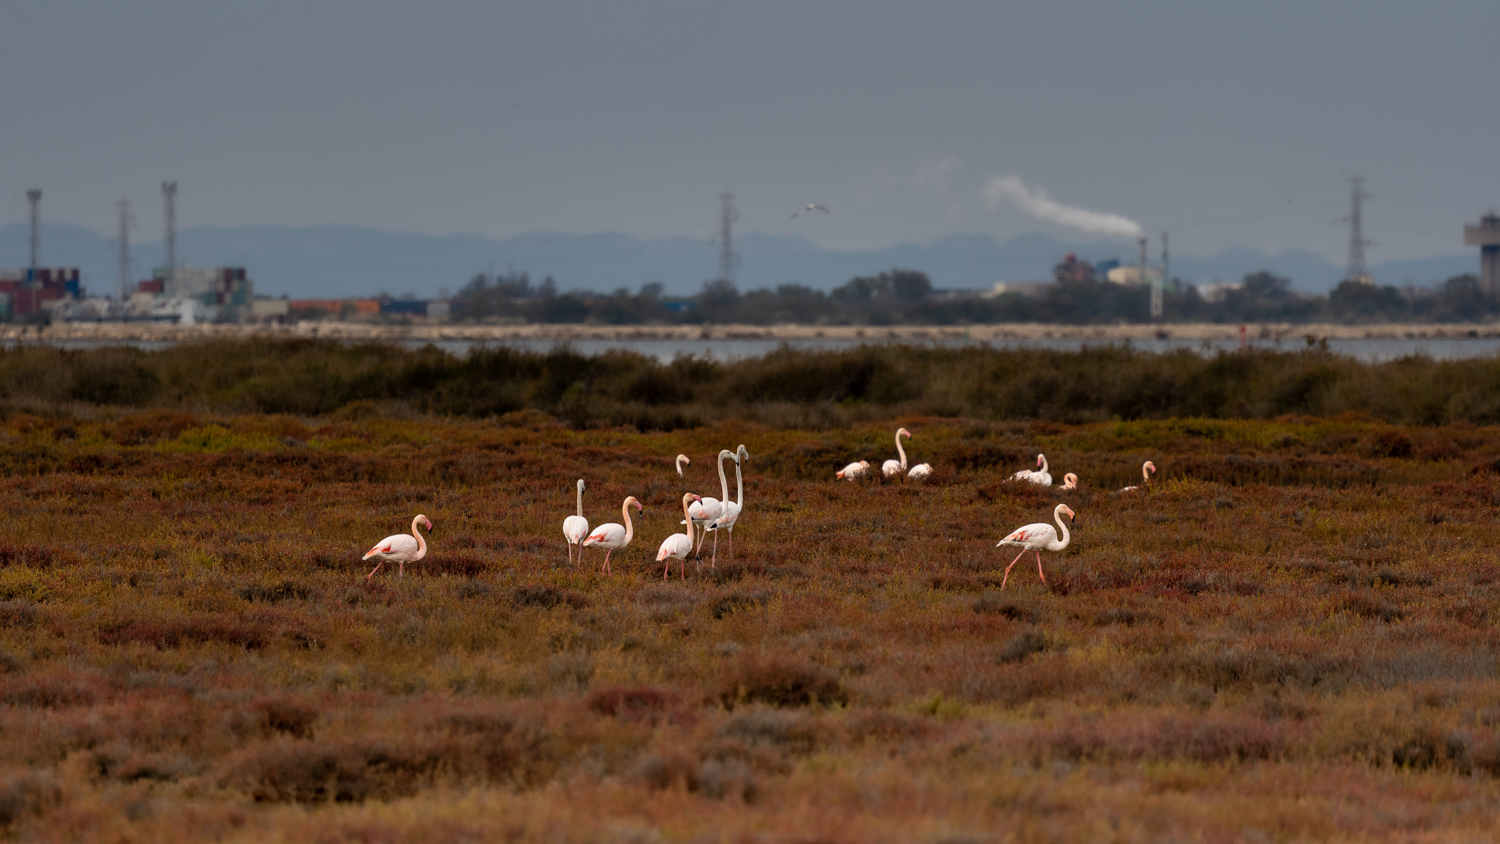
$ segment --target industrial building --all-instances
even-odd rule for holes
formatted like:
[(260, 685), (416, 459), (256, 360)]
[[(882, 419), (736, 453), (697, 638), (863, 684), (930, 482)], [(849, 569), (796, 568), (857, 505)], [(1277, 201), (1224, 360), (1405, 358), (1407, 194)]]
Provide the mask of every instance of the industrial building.
[(76, 300), (80, 295), (80, 272), (78, 268), (54, 268), (37, 267), (26, 269), (0, 270), (0, 319), (33, 319), (45, 317), (56, 304), (64, 300)]
[(1480, 247), (1480, 288), (1483, 293), (1492, 297), (1500, 297), (1500, 215), (1492, 212), (1482, 217), (1479, 225), (1466, 225), (1464, 229), (1464, 238), (1467, 245), (1476, 245)]

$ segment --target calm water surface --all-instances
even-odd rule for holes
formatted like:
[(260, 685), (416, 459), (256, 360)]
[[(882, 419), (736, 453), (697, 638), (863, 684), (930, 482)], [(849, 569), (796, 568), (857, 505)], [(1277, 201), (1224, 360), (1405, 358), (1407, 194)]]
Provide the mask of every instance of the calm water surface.
[[(849, 339), (811, 338), (789, 340), (767, 339), (688, 339), (684, 340), (586, 339), (571, 341), (572, 348), (585, 355), (594, 355), (613, 349), (629, 350), (667, 363), (679, 355), (693, 355), (726, 362), (762, 356), (783, 346), (801, 350), (842, 350), (868, 343), (894, 342), (875, 339)], [(1413, 355), (1424, 355), (1434, 359), (1460, 359), (1500, 355), (1500, 338), (1422, 338), (1328, 339), (1329, 350), (1369, 362), (1380, 362)], [(1205, 341), (1179, 338), (1130, 340), (1129, 346), (1142, 351), (1165, 352), (1185, 349), (1206, 355), (1238, 349), (1238, 340)], [(465, 354), (482, 346), (502, 346), (544, 352), (560, 345), (553, 340), (513, 340), (505, 341), (439, 341), (432, 344), (453, 354)], [(1098, 340), (1061, 339), (990, 341), (989, 345), (996, 348), (1028, 348), (1073, 351), (1107, 344)], [(1298, 337), (1278, 342), (1271, 340), (1250, 340), (1250, 348), (1292, 351), (1306, 349), (1306, 341)], [(912, 344), (948, 348), (979, 346), (980, 342), (957, 339), (907, 341)], [(96, 341), (70, 341), (51, 344), (63, 348), (85, 349), (119, 344)], [(137, 341), (127, 345), (148, 350), (170, 347), (171, 342)], [(427, 341), (399, 341), (408, 348), (421, 348)]]

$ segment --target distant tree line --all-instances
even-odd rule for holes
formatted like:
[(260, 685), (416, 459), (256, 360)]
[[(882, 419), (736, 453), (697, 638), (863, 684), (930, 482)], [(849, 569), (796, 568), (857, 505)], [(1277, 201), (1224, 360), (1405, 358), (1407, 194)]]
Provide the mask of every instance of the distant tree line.
[[(454, 296), (452, 313), (455, 320), (525, 323), (661, 324), (732, 323), (762, 325), (785, 323), (848, 325), (931, 324), (935, 325), (1031, 322), (1094, 324), (1149, 321), (1149, 290), (1144, 286), (1062, 277), (1036, 295), (1011, 292), (992, 297), (969, 291), (937, 291), (924, 273), (900, 268), (870, 276), (860, 276), (826, 293), (797, 283), (742, 292), (726, 280), (707, 281), (696, 296), (666, 296), (660, 283), (650, 283), (633, 292), (623, 286), (607, 294), (588, 291), (559, 292), (551, 277), (534, 286), (526, 273), (476, 276)], [(1198, 288), (1175, 280), (1163, 288), (1163, 320), (1170, 322), (1472, 322), (1500, 316), (1500, 301), (1483, 293), (1474, 275), (1455, 276), (1436, 288), (1380, 286), (1345, 280), (1326, 296), (1294, 292), (1288, 279), (1264, 271), (1245, 276), (1240, 284), (1222, 286), (1208, 299)]]

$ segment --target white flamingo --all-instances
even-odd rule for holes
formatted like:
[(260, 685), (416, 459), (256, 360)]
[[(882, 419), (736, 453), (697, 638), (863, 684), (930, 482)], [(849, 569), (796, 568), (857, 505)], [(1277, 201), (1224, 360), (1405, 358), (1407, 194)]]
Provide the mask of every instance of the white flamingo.
[[(721, 481), (721, 498), (702, 497), (690, 508), (689, 517), (693, 525), (703, 529), (698, 538), (695, 555), (701, 562), (701, 546), (707, 534), (706, 527), (723, 514), (724, 503), (728, 498), (728, 487), (724, 464), (725, 457), (735, 459), (735, 453), (726, 449), (719, 452), (717, 464), (719, 477)], [(717, 534), (715, 534), (713, 550), (714, 562), (711, 566), (716, 564), (716, 552)], [(689, 534), (693, 533), (690, 527)]]
[(734, 528), (738, 518), (743, 511), (744, 496), (743, 479), (741, 464), (749, 461), (749, 456), (745, 446), (741, 444), (734, 455), (736, 475), (737, 501), (724, 501), (724, 513), (706, 528), (709, 532), (724, 529), (728, 531), (730, 555), (732, 559), (732, 537)]
[(1063, 479), (1064, 481), (1060, 488), (1064, 490), (1077, 490), (1078, 478), (1076, 474), (1070, 472), (1065, 474)]
[(633, 525), (629, 512), (629, 506), (634, 505), (640, 513), (643, 508), (634, 496), (625, 498), (622, 506), (623, 526), (615, 523), (606, 523), (596, 528), (583, 542), (584, 547), (596, 546), (606, 550), (606, 556), (601, 568), (601, 573), (610, 571), (610, 557), (613, 550), (620, 550), (629, 545), (633, 538)]
[(1156, 468), (1153, 462), (1148, 460), (1143, 465), (1142, 469), (1143, 479), (1143, 483), (1138, 486), (1134, 485), (1128, 486), (1120, 490), (1120, 492), (1134, 492), (1148, 487), (1151, 479), (1151, 474), (1155, 472)]
[(903, 427), (896, 430), (895, 441), (899, 456), (899, 460), (886, 460), (882, 466), (882, 472), (885, 477), (891, 477), (904, 474), (908, 467), (907, 457), (901, 440), (903, 436), (909, 438), (913, 435)]
[(684, 477), (683, 466), (692, 462), (686, 454), (679, 454), (676, 458), (675, 463), (677, 472), (680, 478)]
[(368, 582), (386, 561), (398, 561), (399, 577), (404, 577), (404, 562), (416, 562), (424, 558), (427, 551), (427, 544), (418, 529), (419, 525), (424, 527), (430, 532), (433, 528), (431, 521), (424, 515), (419, 514), (413, 520), (410, 534), (398, 534), (389, 536), (382, 540), (363, 556), (364, 561), (376, 556), (380, 561), (377, 565), (367, 576)]
[[(586, 487), (583, 479), (578, 479), (577, 484), (577, 513), (566, 518), (563, 523), (563, 531), (568, 544), (570, 566), (573, 565), (573, 551), (575, 545), (581, 545), (589, 533), (589, 523), (583, 515), (582, 496)], [(578, 548), (578, 561), (582, 561), (582, 547)]]
[(682, 534), (673, 534), (661, 543), (656, 561), (660, 562), (665, 561), (664, 582), (670, 572), (670, 564), (672, 560), (682, 561), (681, 575), (685, 579), (685, 558), (693, 549), (693, 538), (689, 510), (691, 505), (700, 500), (700, 496), (688, 492), (682, 499), (685, 518), (686, 532)]
[(1050, 486), (1053, 480), (1044, 454), (1037, 455), (1038, 470), (1020, 470), (1012, 476), (1011, 480), (1022, 480), (1045, 486)]
[(871, 464), (867, 461), (859, 461), (848, 465), (836, 473), (836, 478), (853, 481), (865, 477), (871, 470)]
[(1002, 590), (1005, 586), (1011, 569), (1027, 551), (1035, 551), (1037, 555), (1038, 568), (1042, 583), (1046, 583), (1041, 563), (1040, 550), (1059, 552), (1067, 547), (1071, 538), (1067, 527), (1062, 521), (1062, 515), (1066, 514), (1070, 519), (1075, 517), (1074, 512), (1065, 504), (1058, 504), (1054, 510), (1054, 518), (1062, 534), (1062, 539), (1058, 541), (1058, 532), (1051, 524), (1041, 523), (1027, 525), (1016, 530), (1001, 540), (996, 547), (1007, 545), (1021, 547), (1021, 552), (1006, 569), (1002, 582)]

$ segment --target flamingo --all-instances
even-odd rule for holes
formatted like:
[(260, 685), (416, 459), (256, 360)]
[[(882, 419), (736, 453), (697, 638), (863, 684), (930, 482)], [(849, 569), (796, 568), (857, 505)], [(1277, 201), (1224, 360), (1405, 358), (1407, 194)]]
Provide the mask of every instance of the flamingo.
[[(721, 498), (700, 497), (699, 501), (690, 508), (689, 518), (695, 526), (706, 529), (699, 535), (695, 557), (701, 561), (701, 545), (707, 533), (706, 526), (722, 515), (724, 504), (728, 497), (728, 488), (724, 465), (725, 458), (735, 458), (735, 453), (725, 449), (718, 454), (718, 472), (721, 482)], [(716, 551), (717, 535), (716, 533), (713, 552), (714, 561), (711, 565), (716, 564)], [(692, 533), (692, 528), (687, 532)]]
[[(577, 514), (569, 516), (563, 521), (563, 532), (567, 540), (570, 565), (573, 565), (573, 550), (575, 545), (581, 545), (589, 533), (589, 523), (583, 515), (582, 496), (586, 487), (583, 479), (578, 479), (577, 484)], [(578, 550), (579, 563), (582, 559), (582, 546)]]
[(1142, 485), (1137, 486), (1135, 485), (1128, 486), (1120, 490), (1120, 492), (1132, 492), (1140, 490), (1144, 488), (1149, 488), (1149, 483), (1151, 478), (1151, 474), (1155, 472), (1156, 468), (1153, 462), (1148, 460), (1142, 465), (1143, 481)]
[(1078, 478), (1075, 474), (1070, 472), (1064, 475), (1064, 482), (1060, 488), (1064, 490), (1077, 490)]
[(419, 514), (413, 520), (410, 534), (398, 534), (385, 537), (361, 558), (366, 561), (372, 557), (378, 557), (380, 561), (367, 577), (368, 582), (381, 567), (385, 561), (398, 561), (400, 577), (404, 577), (404, 562), (417, 562), (425, 557), (428, 547), (424, 538), (418, 529), (419, 525), (430, 531), (434, 530), (431, 521), (424, 515)]
[(744, 500), (743, 479), (741, 464), (748, 461), (749, 456), (745, 446), (741, 444), (734, 455), (737, 486), (737, 501), (724, 501), (724, 513), (705, 529), (712, 531), (723, 529), (728, 530), (730, 553), (732, 559), (732, 535), (738, 516), (742, 513)]
[(684, 454), (678, 454), (675, 461), (677, 472), (680, 478), (684, 477), (683, 468), (682, 468), (684, 464), (690, 464), (691, 462), (690, 458)]
[(882, 466), (882, 472), (885, 477), (890, 477), (903, 474), (907, 471), (907, 457), (900, 439), (904, 436), (909, 438), (913, 435), (903, 427), (896, 430), (895, 441), (900, 460), (886, 460)]
[(1051, 524), (1041, 523), (1027, 525), (1016, 530), (1001, 540), (996, 547), (1007, 545), (1022, 547), (1022, 551), (1018, 555), (1006, 569), (1001, 588), (1005, 587), (1010, 570), (1028, 550), (1036, 551), (1039, 572), (1042, 582), (1046, 583), (1041, 563), (1040, 550), (1059, 552), (1067, 547), (1071, 539), (1067, 526), (1060, 520), (1064, 513), (1071, 519), (1075, 517), (1074, 512), (1065, 504), (1058, 504), (1054, 510), (1054, 518), (1062, 533), (1061, 542), (1057, 537), (1057, 532)]
[(1049, 487), (1052, 483), (1052, 479), (1046, 459), (1043, 454), (1038, 454), (1037, 459), (1039, 470), (1025, 470), (1019, 471), (1012, 476), (1011, 480), (1022, 480)]
[(685, 580), (685, 558), (693, 549), (693, 532), (689, 510), (692, 504), (701, 500), (700, 496), (688, 492), (682, 499), (685, 517), (686, 533), (671, 535), (660, 545), (656, 562), (666, 561), (664, 572), (664, 582), (667, 578), (672, 560), (683, 561), (681, 575)]
[(629, 506), (635, 505), (639, 513), (643, 511), (641, 504), (633, 495), (623, 500), (622, 511), (624, 526), (614, 523), (607, 523), (596, 528), (583, 542), (584, 547), (596, 546), (606, 549), (606, 557), (601, 568), (601, 574), (610, 570), (610, 557), (613, 550), (619, 550), (629, 545), (633, 537), (633, 525), (629, 513)]
[(864, 477), (871, 469), (871, 464), (867, 461), (859, 461), (848, 465), (836, 473), (837, 478), (853, 481)]

